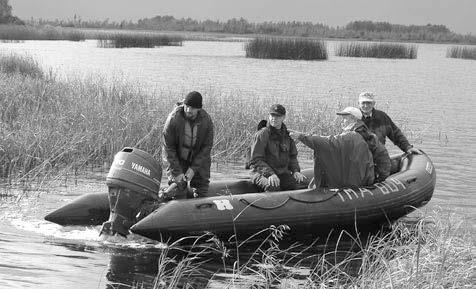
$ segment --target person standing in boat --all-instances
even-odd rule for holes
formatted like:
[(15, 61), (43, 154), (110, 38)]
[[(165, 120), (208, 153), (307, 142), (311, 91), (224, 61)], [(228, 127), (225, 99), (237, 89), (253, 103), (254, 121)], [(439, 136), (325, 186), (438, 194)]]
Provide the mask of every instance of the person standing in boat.
[(408, 154), (421, 154), (421, 151), (413, 147), (402, 132), (385, 112), (375, 109), (375, 95), (371, 92), (362, 92), (359, 96), (359, 107), (362, 113), (362, 119), (365, 124), (372, 132), (376, 134), (380, 142), (384, 145), (387, 137), (404, 152)]
[[(202, 95), (196, 91), (189, 92), (181, 104), (180, 102), (169, 115), (165, 123), (163, 131), (165, 155), (168, 163), (167, 172), (169, 180), (169, 184), (176, 183), (180, 188), (184, 188), (189, 181), (191, 186), (196, 189), (196, 196), (201, 197), (206, 196), (209, 187), (209, 183), (211, 162), (211, 150), (213, 145), (214, 131), (212, 119), (209, 115), (202, 107)], [(195, 197), (188, 192), (186, 198)]]
[(290, 190), (297, 189), (297, 184), (303, 182), (305, 177), (300, 171), (297, 155), (298, 154), (295, 142), (290, 136), (284, 122), (286, 115), (286, 109), (281, 104), (273, 104), (269, 110), (268, 122), (265, 127), (258, 130), (254, 136), (251, 146), (251, 158), (250, 162), (251, 174), (251, 181), (258, 186), (261, 191), (269, 191)]

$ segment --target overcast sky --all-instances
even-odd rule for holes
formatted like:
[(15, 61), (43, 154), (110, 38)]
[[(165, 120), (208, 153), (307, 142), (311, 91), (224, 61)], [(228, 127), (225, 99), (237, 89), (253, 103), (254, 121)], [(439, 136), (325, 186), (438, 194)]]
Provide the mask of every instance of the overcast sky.
[(476, 0), (10, 0), (10, 4), (13, 8), (13, 15), (25, 19), (33, 18), (56, 19), (72, 19), (75, 14), (86, 20), (92, 19), (99, 20), (109, 19), (115, 21), (148, 18), (158, 15), (171, 15), (177, 18), (191, 18), (199, 20), (225, 20), (242, 17), (251, 22), (274, 21), (308, 21), (326, 24), (333, 27), (346, 25), (349, 21), (358, 20), (385, 21), (395, 24), (409, 24), (424, 25), (429, 23), (445, 25), (453, 31), (464, 34), (469, 33), (476, 35)]

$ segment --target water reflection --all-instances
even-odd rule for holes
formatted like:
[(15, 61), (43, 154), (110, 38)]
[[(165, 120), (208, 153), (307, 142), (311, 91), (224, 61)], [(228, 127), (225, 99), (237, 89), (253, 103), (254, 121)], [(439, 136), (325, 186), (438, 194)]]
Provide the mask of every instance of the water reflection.
[(140, 289), (142, 286), (146, 288), (152, 287), (157, 273), (157, 266), (160, 254), (160, 252), (143, 252), (132, 250), (128, 251), (116, 252), (111, 252), (109, 266), (106, 274), (106, 278), (109, 282), (106, 286), (106, 288), (129, 288), (133, 285), (137, 285)]

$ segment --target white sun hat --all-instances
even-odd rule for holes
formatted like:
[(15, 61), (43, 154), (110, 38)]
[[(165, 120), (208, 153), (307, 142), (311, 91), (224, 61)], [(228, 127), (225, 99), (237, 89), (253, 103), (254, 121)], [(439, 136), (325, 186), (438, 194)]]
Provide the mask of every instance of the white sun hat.
[(355, 118), (360, 119), (362, 118), (362, 111), (361, 113), (360, 109), (353, 107), (346, 107), (346, 108), (339, 112), (337, 112), (337, 115), (353, 115)]

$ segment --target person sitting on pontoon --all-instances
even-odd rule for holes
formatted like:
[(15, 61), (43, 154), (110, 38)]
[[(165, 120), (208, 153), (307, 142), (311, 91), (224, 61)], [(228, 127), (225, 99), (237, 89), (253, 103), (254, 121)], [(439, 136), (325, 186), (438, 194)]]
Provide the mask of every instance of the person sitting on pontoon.
[(270, 107), (268, 119), (266, 126), (258, 130), (255, 135), (251, 147), (251, 159), (249, 163), (251, 168), (251, 181), (258, 186), (261, 191), (269, 191), (290, 190), (297, 189), (297, 184), (303, 182), (305, 177), (300, 171), (300, 167), (297, 158), (297, 149), (294, 140), (290, 137), (287, 129), (284, 123), (286, 112), (285, 107), (279, 104), (275, 104)]

